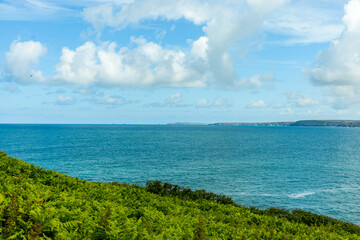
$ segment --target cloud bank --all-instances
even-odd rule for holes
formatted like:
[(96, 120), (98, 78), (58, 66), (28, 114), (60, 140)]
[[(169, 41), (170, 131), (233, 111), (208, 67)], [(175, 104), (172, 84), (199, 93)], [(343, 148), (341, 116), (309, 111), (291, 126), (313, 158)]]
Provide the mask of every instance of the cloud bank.
[(77, 84), (88, 86), (92, 84), (96, 84), (109, 87), (115, 86), (128, 87), (144, 87), (155, 86), (178, 87), (205, 87), (205, 79), (201, 71), (199, 71), (191, 65), (192, 61), (197, 61), (180, 50), (176, 50), (166, 49), (155, 43), (146, 41), (143, 37), (130, 39), (137, 47), (130, 49), (125, 47), (119, 48), (115, 42), (105, 43), (98, 45), (92, 42), (87, 42), (74, 50), (63, 48), (59, 64), (56, 67), (57, 74), (53, 77), (53, 81)]
[[(105, 28), (110, 28), (118, 30), (133, 26), (147, 20), (156, 20), (171, 21), (183, 19), (203, 27), (203, 36), (193, 40), (188, 48), (170, 47), (165, 47), (139, 36), (130, 38), (131, 47), (118, 46), (116, 42), (107, 42), (97, 43), (89, 41), (75, 49), (63, 48), (59, 62), (56, 66), (56, 75), (44, 79), (41, 71), (37, 71), (32, 68), (46, 52), (46, 48), (40, 42), (13, 42), (7, 55), (6, 60), (7, 69), (17, 83), (30, 83), (57, 84), (61, 83), (85, 86), (96, 85), (108, 87), (118, 86), (123, 87), (201, 87), (242, 88), (265, 87), (261, 80), (272, 78), (272, 75), (257, 75), (249, 79), (241, 79), (235, 71), (234, 62), (234, 53), (235, 44), (244, 38), (260, 33), (265, 16), (275, 9), (284, 4), (287, 0), (251, 0), (235, 1), (229, 0), (222, 2), (215, 1), (187, 0), (172, 1), (148, 0), (147, 1), (119, 2), (108, 3), (86, 8), (82, 13), (84, 20), (90, 23), (96, 31), (100, 32)], [(20, 71), (16, 71), (17, 61), (24, 61)]]
[[(338, 22), (341, 18), (342, 11), (334, 10), (342, 7), (344, 3), (338, 0), (328, 1), (314, 1), (310, 3), (308, 0), (296, 0), (283, 5), (278, 10), (271, 13), (268, 19), (264, 20), (264, 29), (268, 32), (282, 35), (286, 37), (285, 44), (300, 44), (328, 42), (339, 37), (344, 29), (344, 26)], [(333, 8), (324, 7), (325, 3), (327, 7), (332, 4)]]
[(352, 0), (347, 4), (345, 6), (345, 14), (343, 18), (343, 23), (345, 27), (341, 37), (331, 42), (330, 46), (326, 49), (319, 53), (314, 63), (315, 67), (311, 69), (304, 70), (304, 73), (308, 75), (314, 85), (319, 86), (325, 86), (330, 88), (329, 92), (333, 95), (341, 97), (354, 97), (360, 93), (360, 13), (360, 0)]
[(41, 56), (45, 55), (47, 51), (46, 47), (39, 42), (31, 41), (23, 42), (17, 41), (13, 41), (10, 46), (9, 51), (5, 55), (6, 64), (5, 65), (5, 71), (13, 77), (17, 82), (25, 84), (27, 83), (38, 82), (40, 83), (46, 80), (43, 76), (41, 71), (35, 70), (33, 68), (34, 65), (38, 63)]

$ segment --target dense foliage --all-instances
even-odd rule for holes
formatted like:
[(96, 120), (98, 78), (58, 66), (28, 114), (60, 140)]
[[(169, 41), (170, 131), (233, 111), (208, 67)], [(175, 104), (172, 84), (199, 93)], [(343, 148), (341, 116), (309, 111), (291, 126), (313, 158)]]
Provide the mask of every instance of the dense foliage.
[(228, 197), (199, 190), (195, 191), (167, 183), (156, 182), (148, 182), (146, 187), (115, 182), (107, 183), (89, 182), (53, 171), (46, 170), (8, 156), (0, 151), (0, 239), (360, 239), (360, 228), (354, 224), (346, 223), (328, 217), (297, 210), (291, 212), (280, 209), (261, 210), (254, 208), (246, 208), (236, 204)]
[(192, 189), (183, 187), (166, 182), (164, 183), (158, 180), (154, 181), (147, 181), (145, 189), (149, 192), (161, 195), (162, 196), (175, 196), (181, 198), (181, 199), (192, 200), (204, 199), (223, 204), (230, 204), (235, 205), (235, 202), (231, 198), (224, 195), (221, 195), (210, 192), (206, 192), (205, 190), (197, 190), (193, 191)]
[[(360, 233), (360, 227), (354, 224), (337, 220), (328, 216), (320, 215), (309, 212), (304, 211), (300, 209), (296, 209), (291, 212), (285, 209), (275, 208), (269, 208), (264, 210), (253, 207), (249, 207), (247, 209), (256, 214), (260, 215), (275, 216), (273, 217), (283, 218), (293, 222), (303, 223), (309, 226), (317, 226), (336, 225), (338, 229), (341, 229), (350, 233)], [(186, 188), (166, 182), (164, 184), (160, 181), (156, 180), (157, 181), (147, 181), (145, 189), (149, 192), (155, 193), (164, 196), (169, 195), (176, 196), (182, 199), (192, 200), (203, 199), (210, 200), (218, 203), (225, 204), (230, 204), (239, 207), (247, 208), (240, 205), (236, 204), (231, 198), (224, 195), (215, 194), (211, 192), (207, 192), (204, 190), (196, 190), (194, 191), (189, 188)]]

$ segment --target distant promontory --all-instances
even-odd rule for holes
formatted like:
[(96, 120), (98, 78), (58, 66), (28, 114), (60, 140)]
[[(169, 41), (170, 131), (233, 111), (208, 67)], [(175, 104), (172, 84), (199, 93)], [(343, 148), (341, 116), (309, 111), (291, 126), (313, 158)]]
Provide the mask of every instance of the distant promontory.
[(276, 122), (260, 122), (252, 123), (238, 122), (222, 123), (222, 122), (210, 124), (208, 125), (229, 126), (318, 126), (345, 127), (360, 127), (360, 121), (358, 120), (302, 120), (298, 121), (294, 121)]

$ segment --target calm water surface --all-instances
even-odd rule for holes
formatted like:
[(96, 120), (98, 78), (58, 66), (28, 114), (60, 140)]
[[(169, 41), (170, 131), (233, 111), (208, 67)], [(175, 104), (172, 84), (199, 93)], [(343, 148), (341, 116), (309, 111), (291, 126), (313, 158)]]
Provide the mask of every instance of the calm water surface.
[(197, 189), (205, 189), (216, 193), (229, 195), (236, 201), (244, 205), (265, 208), (273, 206), (289, 209), (299, 208), (331, 216), (360, 225), (360, 128), (282, 127), (184, 126), (94, 125), (0, 125), (0, 149), (13, 156), (47, 169), (53, 169), (74, 176), (93, 181), (114, 181), (145, 184), (146, 180), (160, 180)]

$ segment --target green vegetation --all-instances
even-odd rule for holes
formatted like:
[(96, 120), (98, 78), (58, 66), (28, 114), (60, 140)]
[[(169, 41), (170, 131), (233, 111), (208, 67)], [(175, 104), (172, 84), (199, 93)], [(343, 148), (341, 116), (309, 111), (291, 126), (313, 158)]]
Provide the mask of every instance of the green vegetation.
[(193, 190), (168, 183), (163, 183), (159, 181), (147, 182), (146, 187), (115, 182), (107, 183), (89, 182), (53, 171), (43, 169), (14, 158), (7, 156), (4, 152), (0, 152), (0, 239), (360, 239), (360, 227), (353, 224), (299, 210), (289, 211), (281, 209), (272, 208), (265, 210), (243, 207), (233, 202), (230, 198), (201, 190)]

